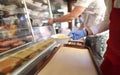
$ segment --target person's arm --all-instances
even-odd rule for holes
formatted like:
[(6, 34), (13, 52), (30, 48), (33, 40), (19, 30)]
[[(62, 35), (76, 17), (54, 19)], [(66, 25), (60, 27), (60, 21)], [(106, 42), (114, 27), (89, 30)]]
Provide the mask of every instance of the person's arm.
[(109, 18), (111, 10), (111, 4), (110, 0), (105, 0), (107, 9), (105, 13), (105, 16), (103, 22), (99, 23), (101, 24), (90, 26), (92, 27), (85, 27), (84, 29), (70, 32), (69, 35), (70, 36), (75, 40), (85, 37), (85, 36), (97, 34), (106, 30), (109, 28), (109, 24), (110, 22)]
[(55, 22), (67, 22), (71, 21), (76, 18), (80, 15), (82, 14), (82, 13), (85, 9), (85, 7), (79, 6), (75, 6), (73, 10), (69, 13), (63, 16), (58, 18), (50, 19), (48, 22), (48, 24), (53, 24)]

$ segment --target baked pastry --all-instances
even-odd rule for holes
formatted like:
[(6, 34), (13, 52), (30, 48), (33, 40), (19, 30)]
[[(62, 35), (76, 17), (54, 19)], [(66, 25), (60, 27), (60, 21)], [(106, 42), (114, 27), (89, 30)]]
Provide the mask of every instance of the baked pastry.
[(14, 47), (15, 47), (25, 44), (25, 42), (21, 41), (17, 41), (19, 42), (12, 43), (11, 46)]
[(0, 52), (2, 52), (6, 51), (10, 49), (10, 47), (1, 47), (0, 50)]
[(24, 50), (20, 52), (13, 55), (13, 57), (20, 58), (24, 60), (26, 59), (24, 58), (26, 58), (31, 55), (31, 54), (35, 52), (35, 51), (27, 49), (28, 50)]
[(11, 71), (18, 65), (22, 62), (22, 60), (17, 58), (10, 57), (2, 61), (0, 61), (0, 72), (5, 73), (7, 73)]
[(40, 52), (37, 51), (33, 53), (28, 57), (30, 59), (34, 57), (40, 53)]

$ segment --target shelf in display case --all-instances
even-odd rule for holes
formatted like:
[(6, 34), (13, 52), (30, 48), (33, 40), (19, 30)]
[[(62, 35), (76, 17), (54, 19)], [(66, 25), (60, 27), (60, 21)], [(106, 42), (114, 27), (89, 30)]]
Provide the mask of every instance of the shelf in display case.
[(10, 49), (6, 51), (0, 53), (0, 57), (2, 57), (6, 55), (7, 54), (12, 53), (18, 49), (27, 45), (32, 43), (33, 42), (28, 42), (30, 43), (27, 43), (23, 45)]
[(32, 39), (27, 37), (22, 38), (24, 37), (20, 38), (12, 38), (4, 39), (0, 40), (0, 54), (6, 52), (8, 52), (20, 47), (25, 45), (29, 43), (30, 42), (32, 42)]
[[(51, 12), (50, 8), (50, 4), (48, 0), (38, 0), (40, 1), (37, 0), (33, 1), (35, 0), (30, 1), (32, 0), (28, 1), (30, 0), (26, 0), (26, 4), (29, 12), (29, 15), (32, 20), (32, 26), (35, 27), (33, 26), (37, 27), (37, 26), (40, 27), (38, 26), (48, 25), (48, 23), (44, 21), (48, 20), (46, 21), (48, 21), (49, 17), (51, 17), (50, 10)], [(37, 24), (38, 25), (36, 25), (36, 24)]]
[(8, 10), (0, 9), (2, 11), (6, 13), (5, 15), (10, 16), (14, 16), (18, 14), (27, 14), (24, 10), (23, 8), (17, 8), (14, 10)]
[[(30, 43), (33, 42), (33, 36), (31, 24), (29, 19), (28, 12), (26, 7), (25, 0), (0, 0), (0, 7), (1, 5), (0, 9), (3, 9), (0, 11), (2, 14), (0, 16), (1, 21), (0, 24), (1, 22), (0, 27), (0, 53), (2, 56), (2, 54), (11, 52), (23, 46), (25, 46), (25, 45)], [(14, 40), (16, 39), (20, 39), (18, 41)]]
[[(11, 28), (11, 29), (9, 27), (5, 29), (3, 29), (1, 28), (1, 30), (0, 30), (0, 39), (2, 39), (3, 38), (4, 39), (5, 37), (10, 37), (11, 39), (12, 37), (15, 38), (15, 37), (24, 37), (29, 35), (33, 35), (30, 33), (29, 28)], [(8, 25), (9, 26), (9, 25)]]
[(41, 8), (41, 7), (35, 4), (30, 2), (26, 2), (28, 8), (31, 9), (37, 9)]
[(29, 60), (22, 65), (20, 66), (22, 67), (20, 67), (11, 73), (11, 75), (24, 75), (25, 74), (35, 67), (37, 63), (38, 64), (41, 60), (42, 62), (47, 56), (48, 58), (49, 53), (53, 50), (56, 44), (55, 42), (53, 43), (47, 47), (45, 47), (47, 48), (42, 51), (35, 57)]
[[(4, 32), (5, 31), (15, 30), (13, 29), (0, 29), (0, 33)], [(18, 28), (20, 29), (16, 28), (14, 29), (17, 30), (25, 30), (29, 28)]]
[[(21, 50), (18, 51), (9, 55), (5, 55), (1, 58), (0, 59), (1, 59), (0, 62), (0, 66), (3, 64), (4, 65), (5, 65), (5, 66), (0, 67), (0, 72), (1, 73), (5, 73), (5, 75), (7, 74), (14, 75), (28, 75), (25, 73), (27, 73), (32, 69), (41, 61), (42, 61), (47, 57), (48, 57), (56, 45), (56, 41), (55, 43), (54, 39), (50, 39), (52, 38), (45, 40), (44, 40), (40, 42), (37, 42), (33, 44), (32, 43)], [(6, 66), (5, 63), (9, 60), (9, 64), (6, 64)], [(15, 59), (14, 62), (11, 60)], [(7, 68), (7, 67), (12, 67), (8, 69)], [(21, 62), (17, 62), (17, 60), (19, 61)], [(12, 62), (14, 63), (11, 63)], [(15, 63), (16, 62), (18, 63)]]

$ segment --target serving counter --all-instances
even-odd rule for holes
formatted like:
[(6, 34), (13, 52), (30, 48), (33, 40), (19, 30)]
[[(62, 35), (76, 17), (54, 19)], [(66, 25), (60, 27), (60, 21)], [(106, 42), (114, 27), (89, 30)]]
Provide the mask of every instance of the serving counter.
[(92, 53), (90, 49), (84, 46), (82, 46), (78, 48), (78, 46), (75, 46), (71, 45), (71, 47), (69, 43), (69, 45), (67, 44), (63, 46), (61, 46), (57, 49), (55, 53), (54, 52), (45, 63), (44, 66), (43, 65), (36, 74), (37, 75), (101, 75), (101, 71), (100, 70), (96, 64), (96, 63), (92, 55)]

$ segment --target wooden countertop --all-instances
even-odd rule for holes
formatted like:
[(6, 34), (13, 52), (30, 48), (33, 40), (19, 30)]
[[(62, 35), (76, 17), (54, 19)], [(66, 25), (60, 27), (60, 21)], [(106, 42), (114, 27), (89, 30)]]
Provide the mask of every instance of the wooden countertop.
[(82, 49), (67, 47), (60, 47), (60, 48), (55, 54), (53, 57), (47, 64), (38, 74), (39, 75), (99, 75), (96, 69), (91, 57), (89, 52), (88, 49)]

